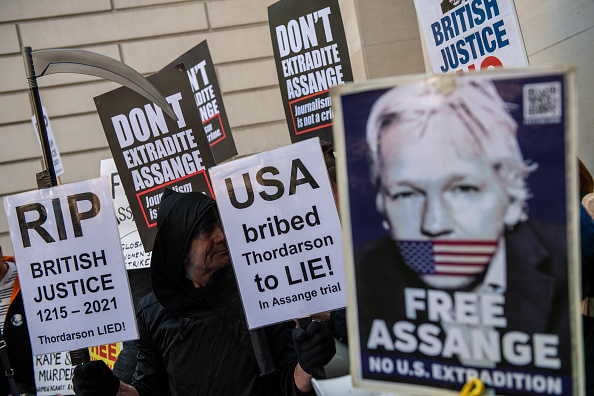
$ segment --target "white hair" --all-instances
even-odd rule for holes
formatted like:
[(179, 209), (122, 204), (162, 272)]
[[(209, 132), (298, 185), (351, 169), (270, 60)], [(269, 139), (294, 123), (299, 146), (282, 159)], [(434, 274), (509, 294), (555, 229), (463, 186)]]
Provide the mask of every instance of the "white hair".
[(404, 85), (393, 88), (381, 96), (372, 106), (366, 128), (366, 138), (369, 152), (370, 168), (370, 175), (373, 185), (379, 190), (381, 183), (381, 174), (380, 141), (387, 130), (394, 131), (387, 126), (396, 126), (401, 137), (408, 135), (422, 137), (427, 131), (427, 126), (430, 118), (440, 111), (455, 115), (465, 126), (471, 143), (467, 150), (474, 150), (492, 164), (511, 200), (518, 201), (522, 207), (522, 215), (520, 220), (525, 220), (527, 216), (526, 200), (530, 197), (525, 178), (538, 166), (524, 161), (516, 136), (517, 124), (511, 116), (492, 82), (486, 78), (458, 79), (456, 88), (449, 94), (442, 94), (433, 82), (428, 81), (421, 84)]

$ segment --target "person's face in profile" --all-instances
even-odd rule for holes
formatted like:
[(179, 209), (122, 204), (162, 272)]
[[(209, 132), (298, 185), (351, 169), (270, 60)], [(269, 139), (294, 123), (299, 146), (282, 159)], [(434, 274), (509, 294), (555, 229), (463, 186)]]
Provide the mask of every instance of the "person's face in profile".
[(426, 131), (422, 136), (402, 130), (406, 125), (392, 125), (383, 130), (379, 148), (381, 188), (378, 192), (377, 204), (389, 225), (391, 235), (394, 240), (432, 240), (436, 239), (497, 241), (501, 236), (504, 228), (504, 220), (509, 204), (509, 198), (500, 181), (493, 166), (477, 147), (466, 126), (457, 117), (439, 112), (429, 119)]
[(191, 241), (188, 253), (188, 258), (190, 265), (187, 271), (191, 280), (200, 285), (203, 285), (208, 283), (212, 274), (216, 271), (230, 265), (230, 255), (225, 236), (219, 221), (215, 221), (198, 235), (199, 236)]

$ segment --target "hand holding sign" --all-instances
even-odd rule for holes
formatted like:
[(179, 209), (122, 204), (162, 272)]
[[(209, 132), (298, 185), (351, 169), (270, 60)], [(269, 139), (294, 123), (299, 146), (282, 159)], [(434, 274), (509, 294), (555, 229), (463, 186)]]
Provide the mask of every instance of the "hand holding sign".
[(115, 396), (118, 392), (120, 385), (120, 381), (107, 366), (104, 362), (99, 360), (85, 363), (77, 366), (74, 370), (74, 375), (73, 382), (74, 390), (77, 395), (92, 396)]
[[(314, 321), (306, 329), (298, 328), (293, 329), (292, 336), (295, 347), (298, 357), (299, 364), (306, 373), (311, 374), (318, 370), (316, 369), (324, 366), (330, 362), (336, 351), (333, 335), (330, 329), (320, 322)], [(314, 375), (317, 379), (319, 377)]]

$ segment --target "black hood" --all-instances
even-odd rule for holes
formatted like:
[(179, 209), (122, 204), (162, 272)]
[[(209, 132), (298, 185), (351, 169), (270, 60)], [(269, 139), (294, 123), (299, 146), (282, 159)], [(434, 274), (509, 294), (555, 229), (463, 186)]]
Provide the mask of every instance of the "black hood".
[(186, 277), (183, 263), (186, 252), (194, 236), (218, 219), (218, 214), (215, 201), (211, 198), (199, 192), (178, 193), (168, 189), (163, 193), (157, 219), (157, 229), (151, 261), (151, 275), (153, 291), (159, 302), (167, 308), (180, 312), (182, 308), (182, 282), (190, 282)]

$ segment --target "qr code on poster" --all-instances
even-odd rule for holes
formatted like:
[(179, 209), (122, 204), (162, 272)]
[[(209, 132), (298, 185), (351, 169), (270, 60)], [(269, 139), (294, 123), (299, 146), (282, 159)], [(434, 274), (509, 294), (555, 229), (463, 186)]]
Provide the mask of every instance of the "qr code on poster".
[(527, 84), (523, 86), (523, 92), (524, 124), (547, 124), (560, 123), (562, 114), (562, 91), (560, 82), (545, 82), (541, 83)]

